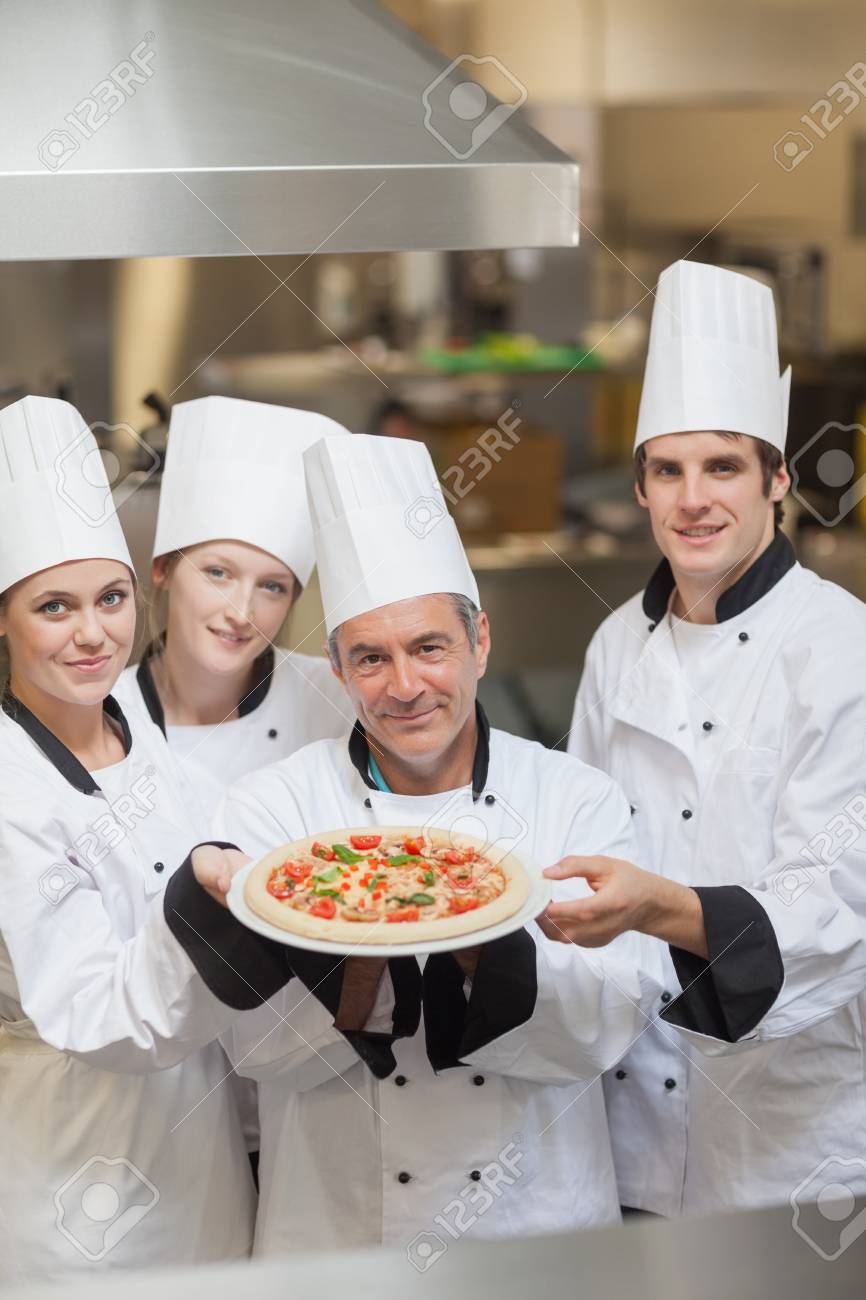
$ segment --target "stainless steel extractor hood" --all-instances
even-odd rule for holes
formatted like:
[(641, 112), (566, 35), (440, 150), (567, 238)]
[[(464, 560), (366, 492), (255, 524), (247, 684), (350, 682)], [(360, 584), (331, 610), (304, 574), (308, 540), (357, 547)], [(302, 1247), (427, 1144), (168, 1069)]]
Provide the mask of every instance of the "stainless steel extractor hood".
[(577, 165), (526, 124), (518, 110), (527, 93), (510, 71), (487, 59), (505, 91), (498, 102), (468, 84), (476, 65), (468, 57), (452, 65), (370, 0), (78, 0), (10, 0), (3, 8), (0, 155), (0, 260), (260, 254), (569, 245), (577, 244)]

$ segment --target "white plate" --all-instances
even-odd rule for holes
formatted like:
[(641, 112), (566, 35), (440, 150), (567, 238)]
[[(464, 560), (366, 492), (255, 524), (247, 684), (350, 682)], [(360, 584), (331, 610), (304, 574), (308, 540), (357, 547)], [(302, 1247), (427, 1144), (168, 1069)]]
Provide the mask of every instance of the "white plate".
[[(512, 916), (489, 927), (459, 936), (417, 943), (350, 944), (299, 936), (278, 927), (257, 915), (246, 903), (243, 890), (248, 877), (258, 863), (254, 862), (246, 865), (234, 876), (227, 898), (228, 907), (234, 916), (249, 929), (284, 945), (326, 954), (384, 957), (420, 955), (451, 951), (492, 941), (518, 930), (545, 910), (551, 899), (551, 881), (533, 871), (530, 895), (522, 908)], [(376, 922), (384, 928), (386, 922)]]

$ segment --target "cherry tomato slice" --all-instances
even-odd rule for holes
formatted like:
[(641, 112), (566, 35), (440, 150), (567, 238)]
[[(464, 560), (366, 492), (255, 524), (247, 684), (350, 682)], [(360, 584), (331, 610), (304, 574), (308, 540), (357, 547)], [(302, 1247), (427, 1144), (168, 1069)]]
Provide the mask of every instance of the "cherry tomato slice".
[(334, 900), (330, 898), (322, 898), (317, 901), (310, 910), (308, 914), (324, 919), (333, 919), (336, 914), (336, 904)]
[(450, 871), (446, 871), (446, 875), (449, 883), (455, 890), (462, 891), (472, 887), (472, 880), (471, 873), (465, 872), (459, 874), (455, 874)]
[(404, 852), (410, 855), (421, 855), (423, 851), (423, 837), (406, 839), (403, 846)]
[(302, 881), (311, 875), (313, 869), (311, 865), (304, 863), (288, 862), (283, 864), (283, 868), (290, 877), (296, 881)]
[(350, 837), (350, 842), (353, 848), (359, 851), (372, 850), (378, 847), (382, 839), (382, 835), (354, 835)]
[(291, 883), (280, 877), (277, 876), (268, 881), (267, 888), (268, 892), (276, 899), (281, 900), (288, 898), (293, 894), (294, 889)]
[(327, 846), (315, 841), (311, 847), (311, 853), (318, 858), (327, 861), (333, 861), (337, 858), (335, 852)]
[(447, 850), (440, 855), (444, 861), (452, 865), (463, 865), (466, 860), (463, 854), (454, 850)]
[(420, 911), (418, 907), (414, 906), (408, 906), (395, 910), (386, 916), (386, 922), (394, 922), (417, 921), (420, 916)]
[(449, 900), (449, 909), (452, 913), (459, 914), (478, 908), (480, 904), (478, 898), (468, 897), (461, 898), (455, 897)]

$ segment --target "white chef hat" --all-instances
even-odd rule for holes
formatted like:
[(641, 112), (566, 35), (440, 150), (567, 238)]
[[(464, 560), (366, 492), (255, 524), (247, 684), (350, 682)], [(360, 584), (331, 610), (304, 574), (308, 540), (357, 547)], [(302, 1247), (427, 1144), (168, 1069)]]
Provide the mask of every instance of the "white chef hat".
[(776, 318), (772, 289), (747, 275), (698, 262), (678, 261), (661, 273), (656, 292), (634, 450), (651, 438), (670, 433), (706, 430), (728, 431), (762, 439), (784, 453), (787, 429), (791, 373), (790, 366), (780, 378)]
[(290, 567), (302, 585), (307, 584), (314, 565), (314, 549), (305, 488), (302, 454), (314, 441), (346, 432), (337, 422), (315, 412), (219, 396), (211, 396), (175, 405), (171, 417), (153, 555), (157, 556), (220, 538), (243, 541), (273, 555)]
[(29, 395), (0, 411), (0, 592), (4, 592), (20, 580), (46, 569), (71, 561), (91, 559), (115, 559), (135, 572), (117, 515), (97, 441), (77, 410), (64, 400)]
[(318, 573), (328, 634), (348, 619), (406, 598), (445, 592), (463, 594), (480, 607), (477, 587), (454, 522), (447, 509), (429, 452), (423, 442), (358, 434), (321, 440), (304, 454), (310, 511), (313, 522)]

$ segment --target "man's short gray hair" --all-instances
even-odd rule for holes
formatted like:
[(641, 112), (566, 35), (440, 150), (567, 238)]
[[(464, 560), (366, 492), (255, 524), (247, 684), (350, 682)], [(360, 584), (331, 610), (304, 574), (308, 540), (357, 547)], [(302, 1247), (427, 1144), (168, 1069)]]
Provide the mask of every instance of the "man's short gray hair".
[[(473, 601), (463, 594), (446, 592), (453, 604), (472, 651), (476, 649), (478, 642), (478, 618), (480, 611)], [(329, 634), (327, 642), (328, 654), (333, 665), (338, 672), (342, 672), (337, 638), (341, 624)]]

